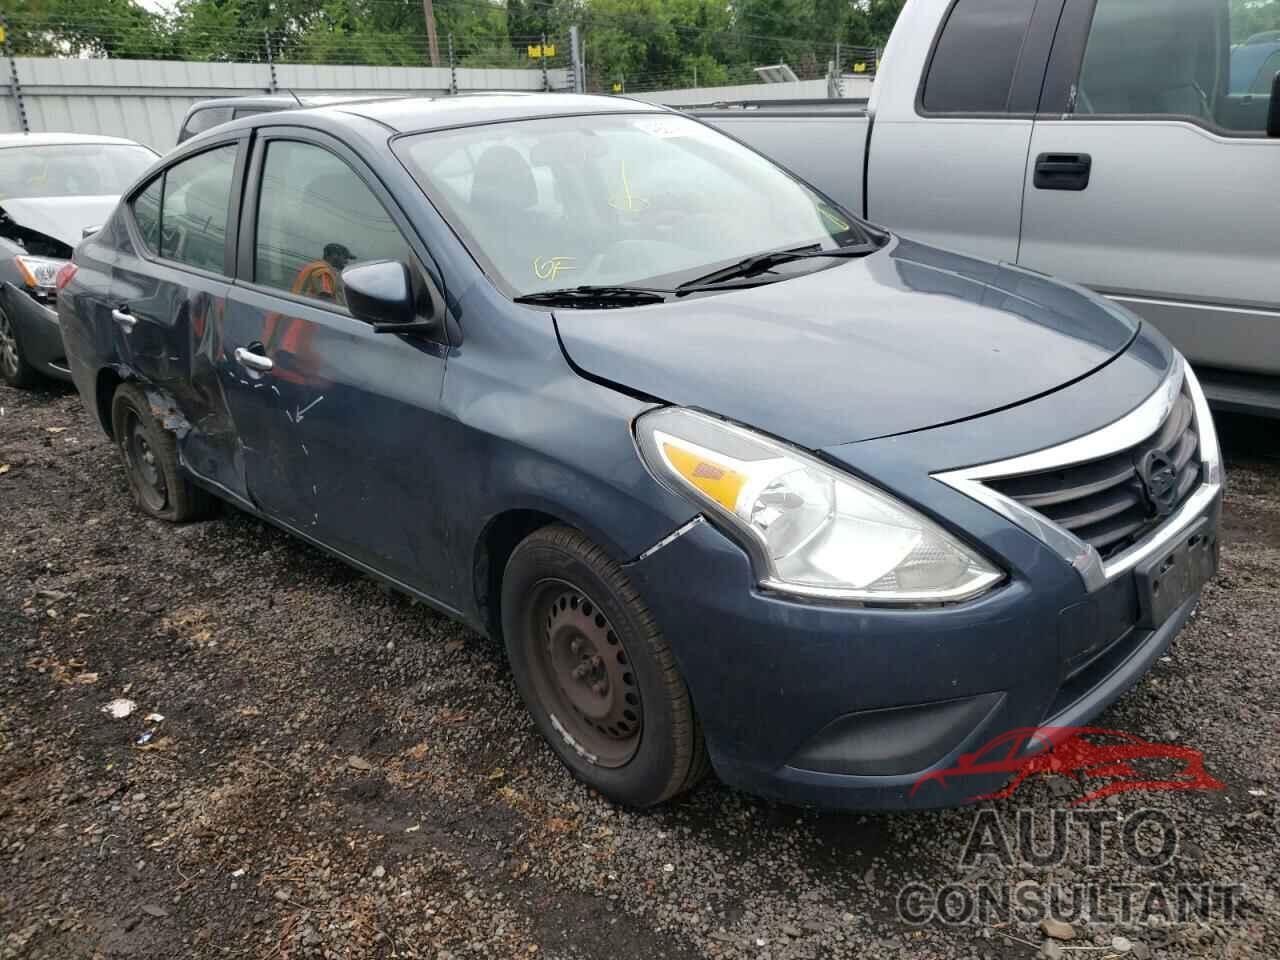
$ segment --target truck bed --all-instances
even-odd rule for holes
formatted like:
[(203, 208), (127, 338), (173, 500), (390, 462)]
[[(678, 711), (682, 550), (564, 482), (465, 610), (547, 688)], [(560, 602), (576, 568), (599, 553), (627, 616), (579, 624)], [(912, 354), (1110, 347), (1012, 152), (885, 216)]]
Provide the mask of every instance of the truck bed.
[(865, 100), (856, 99), (738, 101), (686, 107), (680, 109), (739, 139), (819, 188), (855, 214), (863, 214), (863, 172), (869, 120)]

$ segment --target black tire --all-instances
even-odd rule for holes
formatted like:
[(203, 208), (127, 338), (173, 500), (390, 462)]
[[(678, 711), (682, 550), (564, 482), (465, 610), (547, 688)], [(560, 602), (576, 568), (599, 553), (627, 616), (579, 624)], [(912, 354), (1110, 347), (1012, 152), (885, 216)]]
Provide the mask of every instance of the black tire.
[[(608, 798), (633, 808), (656, 805), (695, 785), (710, 768), (701, 731), (686, 685), (658, 625), (618, 564), (576, 530), (554, 524), (534, 532), (515, 548), (506, 566), (502, 584), (502, 624), (506, 648), (518, 688), (541, 733), (573, 774)], [(567, 664), (576, 664), (571, 678)]]
[(112, 405), (113, 433), (135, 502), (143, 512), (155, 518), (177, 523), (201, 518), (208, 515), (213, 503), (212, 498), (189, 479), (179, 465), (175, 438), (155, 419), (143, 390), (137, 384), (125, 382), (116, 389)]
[(17, 388), (28, 388), (41, 383), (44, 379), (35, 368), (26, 361), (16, 327), (4, 311), (0, 309), (0, 378), (10, 385)]

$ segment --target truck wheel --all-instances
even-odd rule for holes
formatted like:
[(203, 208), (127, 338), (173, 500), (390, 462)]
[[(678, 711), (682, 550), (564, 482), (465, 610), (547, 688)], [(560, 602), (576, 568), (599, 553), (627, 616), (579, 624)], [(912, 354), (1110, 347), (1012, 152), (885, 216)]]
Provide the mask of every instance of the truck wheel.
[(210, 496), (192, 482), (179, 467), (175, 438), (156, 419), (141, 388), (132, 383), (122, 383), (115, 392), (112, 405), (113, 436), (119, 448), (130, 487), (137, 505), (150, 516), (172, 522), (183, 522), (206, 516), (212, 504)]
[(25, 360), (15, 327), (6, 313), (0, 309), (0, 376), (11, 386), (21, 388), (33, 386), (40, 381), (39, 372)]
[(517, 686), (541, 733), (573, 774), (606, 797), (631, 807), (649, 807), (694, 786), (709, 768), (702, 734), (688, 690), (660, 629), (619, 566), (578, 531), (557, 524), (536, 531), (516, 547), (507, 564), (502, 583), (502, 621), (505, 643)]

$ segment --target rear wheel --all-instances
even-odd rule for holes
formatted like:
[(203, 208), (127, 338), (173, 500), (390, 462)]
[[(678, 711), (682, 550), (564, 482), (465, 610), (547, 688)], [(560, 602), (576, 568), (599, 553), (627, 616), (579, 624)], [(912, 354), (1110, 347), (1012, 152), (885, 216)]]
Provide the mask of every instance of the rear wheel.
[(11, 386), (22, 388), (33, 386), (39, 382), (41, 378), (37, 370), (25, 360), (14, 324), (4, 311), (0, 309), (0, 376)]
[(155, 419), (143, 390), (133, 383), (123, 383), (116, 390), (112, 406), (113, 432), (135, 502), (147, 515), (172, 522), (182, 522), (206, 516), (212, 504), (211, 498), (188, 478), (179, 466), (175, 438)]
[(507, 564), (502, 587), (503, 631), (508, 654), (519, 690), (544, 737), (576, 776), (609, 798), (637, 808), (657, 804), (696, 784), (709, 767), (700, 729), (686, 685), (659, 627), (619, 566), (576, 530), (556, 525), (537, 530), (517, 547)]

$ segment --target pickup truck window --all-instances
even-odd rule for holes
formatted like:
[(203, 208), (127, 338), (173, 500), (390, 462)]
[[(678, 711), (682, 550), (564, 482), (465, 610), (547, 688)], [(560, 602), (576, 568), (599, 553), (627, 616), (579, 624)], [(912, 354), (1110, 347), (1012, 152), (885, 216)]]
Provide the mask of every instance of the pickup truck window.
[(1218, 132), (1259, 135), (1265, 131), (1272, 84), (1276, 69), (1280, 69), (1280, 45), (1257, 27), (1280, 27), (1280, 4), (1228, 4), (1227, 0), (1098, 0), (1076, 91), (1074, 113), (1081, 116), (1110, 116), (1190, 119)]
[(922, 107), (929, 113), (997, 114), (1007, 112), (1013, 77), (1035, 7), (1031, 0), (957, 0), (946, 20), (930, 61), (922, 95)]

